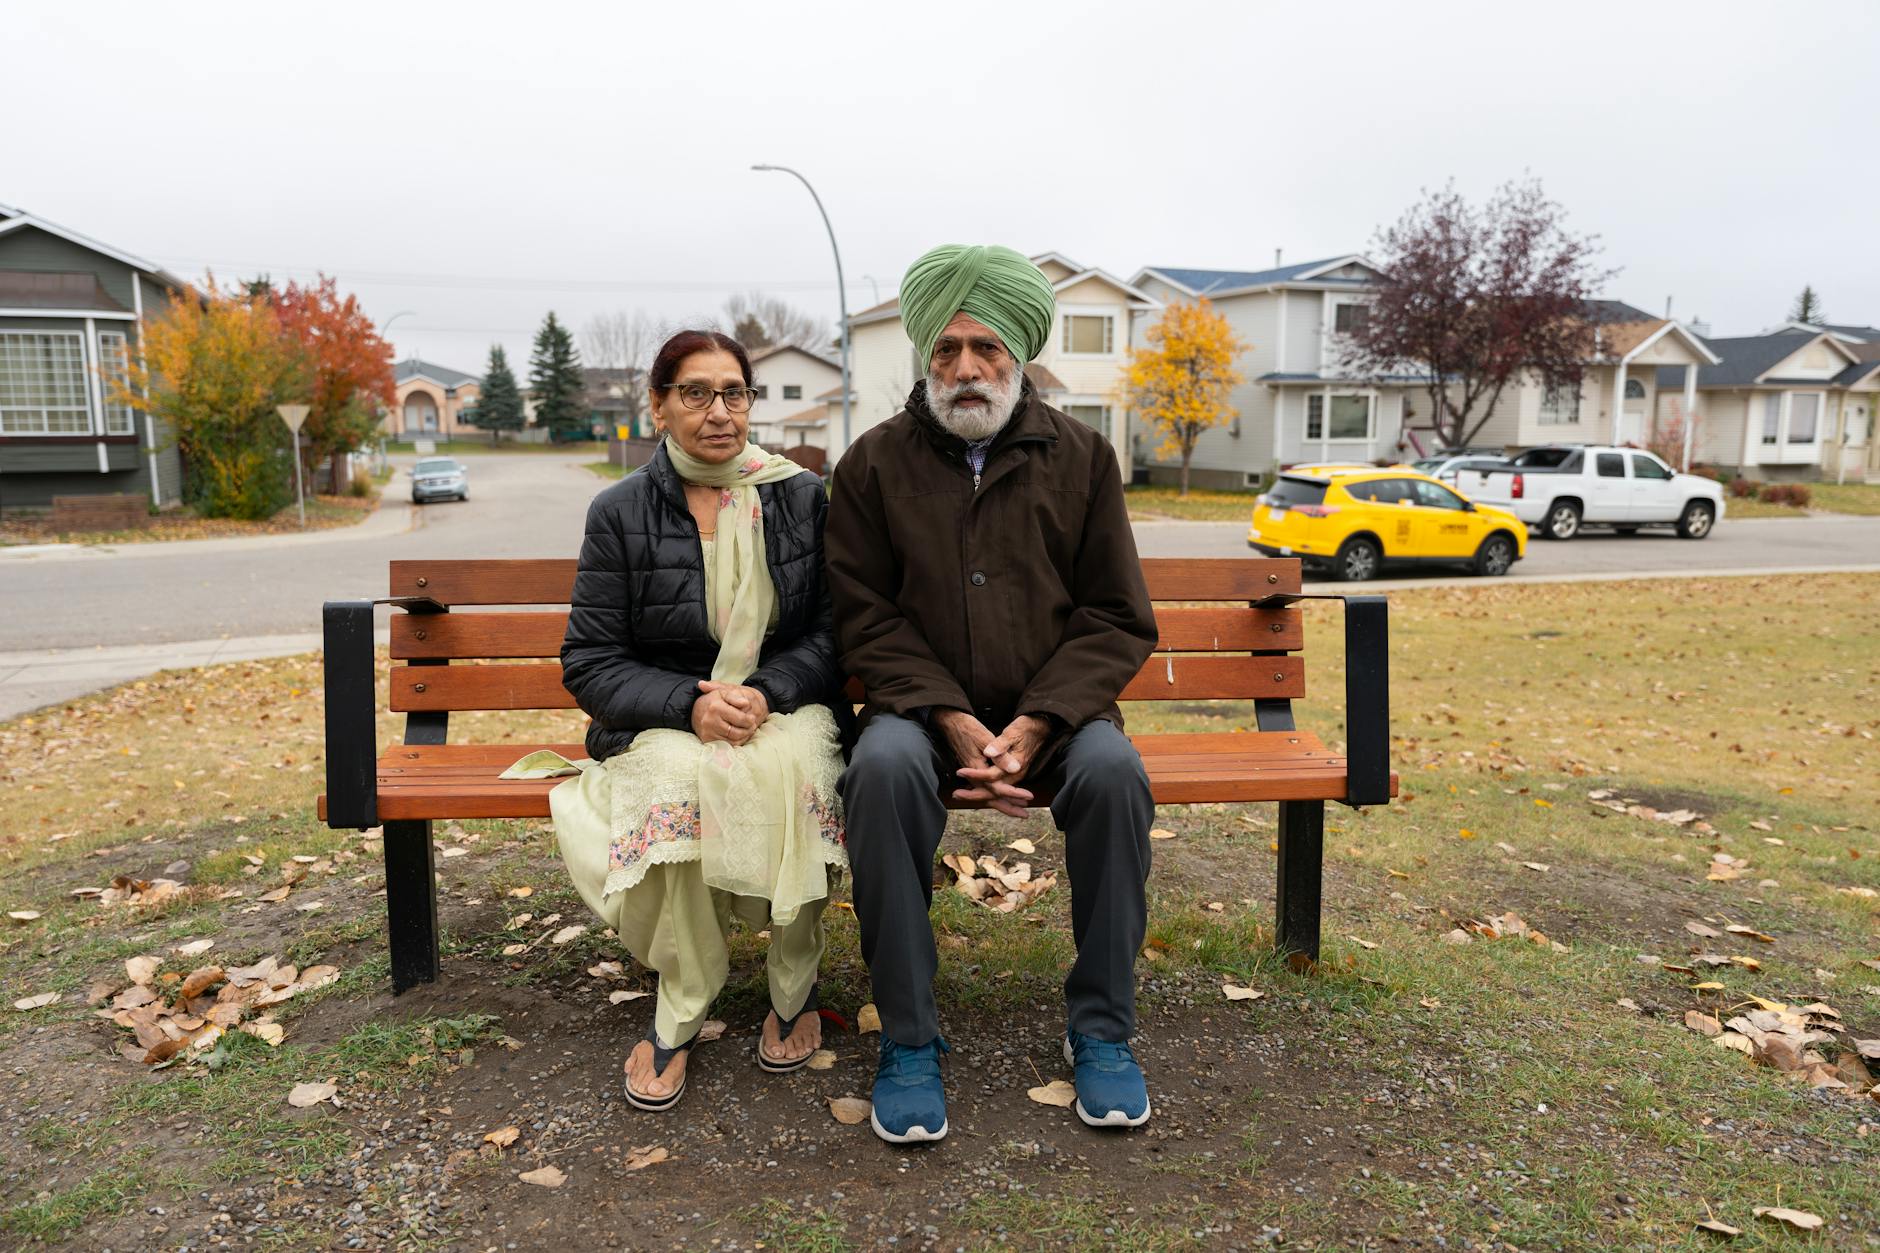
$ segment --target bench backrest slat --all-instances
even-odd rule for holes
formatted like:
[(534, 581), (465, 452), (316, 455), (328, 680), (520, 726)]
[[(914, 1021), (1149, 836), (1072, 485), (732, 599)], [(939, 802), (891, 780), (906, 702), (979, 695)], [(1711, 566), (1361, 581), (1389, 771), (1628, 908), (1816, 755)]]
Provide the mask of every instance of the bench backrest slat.
[[(564, 687), (559, 663), (529, 664), (393, 667), (388, 708), (394, 712), (573, 708), (576, 704)], [(1297, 699), (1304, 694), (1303, 660), (1295, 656), (1254, 657), (1242, 655), (1163, 654), (1154, 657), (1123, 690), (1120, 700)], [(851, 683), (850, 696), (857, 701), (863, 699), (858, 686)]]
[[(397, 614), (391, 619), (391, 656), (395, 659), (513, 659), (558, 657), (567, 624), (567, 612), (539, 611), (417, 615)], [(1158, 606), (1159, 651), (1189, 652), (1294, 651), (1303, 646), (1301, 616), (1291, 609), (1250, 610), (1244, 606)]]
[[(391, 561), (391, 593), (395, 596), (427, 596), (449, 607), (477, 607), (477, 613), (395, 614), (391, 623), (391, 656), (397, 661), (490, 661), (546, 664), (396, 665), (391, 669), (389, 709), (396, 712), (575, 708), (563, 685), (559, 657), (576, 566), (573, 559)], [(1296, 608), (1254, 609), (1248, 601), (1301, 589), (1299, 562), (1286, 559), (1234, 558), (1226, 559), (1145, 559), (1142, 566), (1160, 627), (1157, 652), (1121, 693), (1121, 700), (1296, 699), (1304, 695), (1303, 660), (1287, 654), (1303, 648), (1303, 617)], [(540, 609), (481, 611), (484, 606), (531, 606)], [(860, 689), (851, 681), (850, 697), (862, 700)]]
[[(576, 567), (575, 559), (491, 559), (483, 560), (395, 560), (390, 563), (391, 596), (429, 596), (446, 605), (567, 605), (570, 601)], [(1296, 593), (1302, 589), (1299, 562), (1293, 559), (1245, 558), (1219, 559), (1149, 558), (1141, 561), (1151, 598), (1157, 601), (1249, 601), (1276, 593)]]

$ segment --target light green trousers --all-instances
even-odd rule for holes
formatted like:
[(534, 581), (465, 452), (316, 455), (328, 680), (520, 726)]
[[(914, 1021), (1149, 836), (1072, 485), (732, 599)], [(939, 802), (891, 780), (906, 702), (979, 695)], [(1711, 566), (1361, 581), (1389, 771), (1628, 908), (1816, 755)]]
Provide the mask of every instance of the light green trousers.
[(632, 957), (659, 974), (655, 1024), (660, 1042), (669, 1048), (688, 1042), (696, 1035), (729, 976), (727, 939), (734, 917), (754, 931), (770, 929), (766, 963), (771, 1007), (784, 1019), (800, 1011), (817, 976), (824, 947), (822, 916), (827, 897), (804, 905), (788, 927), (771, 926), (768, 900), (732, 894), (706, 886), (699, 861), (650, 865), (639, 884), (603, 898), (608, 871), (608, 840), (592, 838), (590, 824), (557, 823), (558, 842), (570, 877), (586, 904), (619, 935)]

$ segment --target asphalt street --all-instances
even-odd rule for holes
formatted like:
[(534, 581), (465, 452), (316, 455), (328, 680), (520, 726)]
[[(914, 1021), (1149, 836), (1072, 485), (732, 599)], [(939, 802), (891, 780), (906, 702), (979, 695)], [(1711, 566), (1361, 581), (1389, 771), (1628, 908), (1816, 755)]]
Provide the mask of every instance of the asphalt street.
[[(384, 595), (389, 559), (572, 556), (578, 551), (586, 505), (608, 483), (582, 468), (583, 455), (468, 456), (471, 500), (412, 507), (403, 461), (378, 513), (358, 527), (303, 535), (90, 548), (0, 549), (0, 719), (165, 668), (317, 650), (323, 600)], [(1683, 541), (1666, 532), (1623, 537), (1592, 532), (1564, 544), (1535, 541), (1508, 577), (1511, 581), (1569, 581), (1860, 568), (1880, 570), (1880, 518), (1827, 517), (1727, 520), (1703, 541)], [(1138, 522), (1134, 530), (1144, 556), (1246, 556), (1245, 523)], [(1437, 583), (1462, 577), (1456, 571), (1419, 569), (1366, 586), (1380, 590)]]

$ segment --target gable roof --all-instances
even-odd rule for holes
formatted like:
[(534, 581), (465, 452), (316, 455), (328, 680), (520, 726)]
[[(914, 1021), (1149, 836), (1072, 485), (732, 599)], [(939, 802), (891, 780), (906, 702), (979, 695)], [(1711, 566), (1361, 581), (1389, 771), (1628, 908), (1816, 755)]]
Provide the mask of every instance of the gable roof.
[(182, 280), (146, 260), (39, 217), (14, 206), (0, 205), (0, 235), (23, 229), (37, 229), (105, 256), (151, 276), (163, 285), (177, 291), (185, 290), (187, 286)]
[(1652, 314), (1622, 301), (1607, 299), (1589, 299), (1582, 303), (1583, 316), (1596, 323), (1621, 323), (1662, 322), (1666, 320), (1657, 318)]
[(833, 361), (819, 354), (796, 345), (783, 344), (773, 346), (751, 355), (750, 360), (754, 366), (770, 358), (786, 352), (795, 352), (829, 368), (840, 370), (839, 362)]
[(1880, 342), (1880, 328), (1847, 324), (1809, 323), (1790, 319), (1764, 332), (1764, 335), (1778, 334), (1791, 331), (1809, 333), (1828, 332), (1842, 339), (1862, 343)]
[[(1705, 364), (1716, 365), (1721, 360), (1705, 341), (1674, 320), (1659, 318), (1647, 318), (1643, 320), (1597, 323), (1600, 346), (1605, 357), (1615, 361), (1630, 362), (1647, 347), (1669, 336), (1678, 338)], [(1597, 302), (1616, 305), (1620, 302)]]
[(1125, 295), (1137, 309), (1161, 308), (1162, 302), (1153, 296), (1097, 267), (1091, 267), (1074, 272), (1054, 285), (1054, 293), (1061, 293), (1075, 286), (1090, 280), (1096, 280), (1107, 284)]
[(1256, 271), (1226, 270), (1155, 266), (1146, 267), (1135, 276), (1131, 283), (1139, 284), (1147, 277), (1159, 278), (1190, 296), (1230, 294), (1292, 282), (1317, 281), (1361, 286), (1363, 281), (1352, 279), (1324, 279), (1324, 274), (1353, 262), (1369, 266), (1369, 262), (1358, 253), (1338, 256)]
[[(1128, 294), (1130, 298), (1144, 308), (1160, 308), (1161, 302), (1151, 295), (1097, 267), (1083, 267), (1054, 251), (1030, 255), (1028, 259), (1041, 267), (1044, 263), (1054, 261), (1072, 271), (1065, 278), (1053, 284), (1053, 292), (1060, 292), (1078, 283), (1094, 277), (1102, 279)], [(848, 324), (851, 328), (899, 318), (899, 294), (873, 306), (850, 315)]]
[[(1697, 386), (1706, 388), (1754, 386), (1763, 381), (1767, 373), (1790, 356), (1816, 342), (1826, 343), (1852, 362), (1857, 358), (1854, 352), (1825, 331), (1810, 332), (1789, 330), (1767, 335), (1706, 339), (1705, 344), (1720, 359), (1718, 364), (1699, 367)], [(1659, 367), (1658, 382), (1661, 386), (1682, 386), (1684, 366)], [(1838, 377), (1811, 381), (1826, 385), (1837, 385)]]
[(400, 383), (413, 379), (424, 379), (449, 388), (454, 388), (467, 384), (480, 385), (480, 377), (415, 358), (398, 362), (394, 366), (395, 383)]

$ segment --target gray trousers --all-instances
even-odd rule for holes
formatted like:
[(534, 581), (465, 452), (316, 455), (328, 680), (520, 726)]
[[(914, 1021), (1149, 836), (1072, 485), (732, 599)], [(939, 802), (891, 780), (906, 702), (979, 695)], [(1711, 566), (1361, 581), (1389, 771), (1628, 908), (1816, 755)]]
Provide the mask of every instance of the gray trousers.
[[(855, 912), (884, 1033), (906, 1046), (924, 1045), (940, 1033), (933, 983), (938, 961), (930, 918), (934, 861), (948, 814), (941, 797), (960, 785), (951, 753), (915, 721), (882, 713), (867, 725), (841, 779)], [(1097, 719), (1078, 728), (1035, 783), (1039, 788), (1057, 787), (1050, 812), (1065, 837), (1076, 956), (1064, 985), (1070, 1028), (1101, 1041), (1128, 1040), (1135, 1028), (1135, 962), (1146, 934), (1146, 887), (1154, 806), (1146, 774), (1134, 746), (1113, 724)]]

